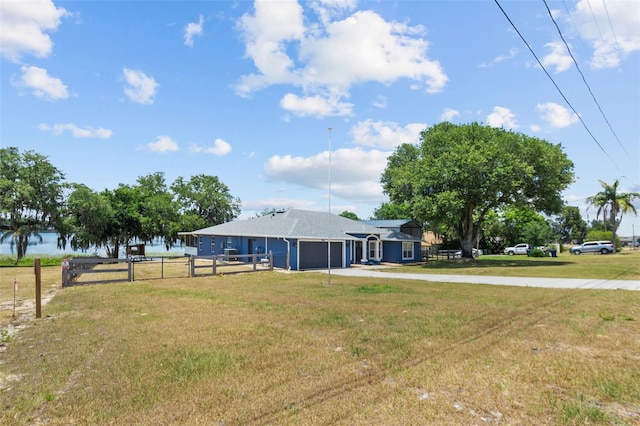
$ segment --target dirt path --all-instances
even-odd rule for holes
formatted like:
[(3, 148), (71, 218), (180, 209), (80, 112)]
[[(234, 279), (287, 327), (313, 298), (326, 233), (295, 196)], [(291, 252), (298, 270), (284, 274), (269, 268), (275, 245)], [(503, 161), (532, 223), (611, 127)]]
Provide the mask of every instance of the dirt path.
[[(24, 328), (35, 318), (36, 310), (35, 298), (16, 298), (15, 317), (13, 315), (14, 304), (13, 299), (0, 301), (0, 311), (4, 314), (0, 316), (0, 352), (5, 351), (5, 341), (8, 340), (20, 330)], [(41, 307), (44, 307), (57, 293), (61, 288), (61, 283), (54, 283), (45, 288), (42, 288), (41, 295)]]

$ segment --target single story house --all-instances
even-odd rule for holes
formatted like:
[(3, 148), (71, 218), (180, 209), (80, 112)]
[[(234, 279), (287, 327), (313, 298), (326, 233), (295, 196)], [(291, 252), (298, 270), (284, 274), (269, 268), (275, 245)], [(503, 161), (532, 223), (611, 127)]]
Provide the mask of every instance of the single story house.
[(180, 236), (186, 244), (185, 255), (197, 256), (274, 253), (274, 267), (296, 270), (316, 269), (327, 268), (330, 251), (332, 268), (344, 268), (356, 263), (378, 263), (382, 262), (409, 263), (420, 261), (421, 255), (420, 248), (421, 238), (392, 229), (378, 227), (325, 212), (290, 209), (254, 218), (234, 221), (190, 232), (180, 232)]

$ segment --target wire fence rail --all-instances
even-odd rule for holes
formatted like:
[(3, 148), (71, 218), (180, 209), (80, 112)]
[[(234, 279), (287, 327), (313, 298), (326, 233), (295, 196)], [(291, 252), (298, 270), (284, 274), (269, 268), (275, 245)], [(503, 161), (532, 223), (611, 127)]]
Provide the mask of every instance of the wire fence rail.
[(241, 273), (273, 270), (273, 252), (266, 254), (199, 256), (155, 256), (151, 257), (131, 256), (124, 258), (92, 258), (62, 259), (62, 288), (76, 285), (139, 281), (157, 279), (197, 277), (233, 273)]
[[(201, 256), (191, 256), (191, 263), (190, 276), (194, 277), (199, 276), (207, 276), (228, 273), (254, 272), (268, 270), (273, 271), (273, 251), (267, 254), (244, 254)], [(207, 272), (198, 272), (203, 270)]]

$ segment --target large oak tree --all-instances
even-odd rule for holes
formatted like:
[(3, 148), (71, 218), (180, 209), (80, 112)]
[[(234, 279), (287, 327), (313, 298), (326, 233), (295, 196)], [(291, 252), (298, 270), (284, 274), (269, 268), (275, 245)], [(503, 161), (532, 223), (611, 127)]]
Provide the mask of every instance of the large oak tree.
[(445, 121), (422, 132), (420, 145), (401, 144), (389, 158), (387, 166), (381, 178), (384, 190), (394, 203), (408, 203), (411, 207), (412, 216), (433, 226), (446, 225), (455, 232), (459, 239), (464, 257), (472, 258), (472, 250), (488, 212), (499, 211), (507, 206), (524, 206), (549, 214), (559, 212), (563, 205), (561, 192), (574, 181), (573, 163), (568, 159), (561, 146), (523, 134), (474, 123), (457, 125)]
[(26, 253), (31, 236), (41, 239), (40, 232), (57, 227), (60, 216), (60, 209), (63, 201), (64, 179), (64, 174), (50, 163), (46, 157), (33, 151), (26, 151), (21, 154), (16, 147), (0, 148), (0, 243), (8, 240), (12, 248), (16, 248), (17, 260), (21, 259)]

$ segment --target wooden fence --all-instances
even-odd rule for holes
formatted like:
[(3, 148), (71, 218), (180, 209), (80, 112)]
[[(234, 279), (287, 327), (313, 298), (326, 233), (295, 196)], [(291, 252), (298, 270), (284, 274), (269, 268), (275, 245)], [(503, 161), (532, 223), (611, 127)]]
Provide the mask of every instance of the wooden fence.
[[(199, 276), (207, 276), (225, 273), (255, 272), (261, 270), (273, 271), (273, 252), (266, 254), (237, 254), (204, 256), (191, 256), (191, 269), (190, 276), (194, 277)], [(208, 272), (198, 272), (198, 270), (205, 270)]]
[[(132, 261), (128, 258), (124, 259), (102, 258), (81, 258), (79, 259), (63, 259), (62, 264), (62, 286), (66, 287), (78, 284), (92, 284), (99, 283), (132, 281)], [(97, 279), (93, 280), (78, 282), (77, 279), (82, 274), (100, 274)], [(124, 268), (119, 266), (123, 263), (127, 265)], [(112, 276), (117, 274), (117, 277)], [(109, 276), (107, 279), (105, 275)]]
[[(173, 257), (149, 257), (141, 258), (131, 256), (127, 258), (116, 259), (110, 258), (93, 258), (63, 259), (62, 264), (62, 286), (67, 287), (75, 285), (138, 281), (152, 279), (179, 278), (214, 275), (225, 273), (237, 273), (273, 270), (273, 252), (262, 254), (240, 255), (238, 254), (211, 256)], [(95, 279), (79, 278), (85, 274), (91, 274)], [(204, 270), (208, 272), (200, 272)]]

